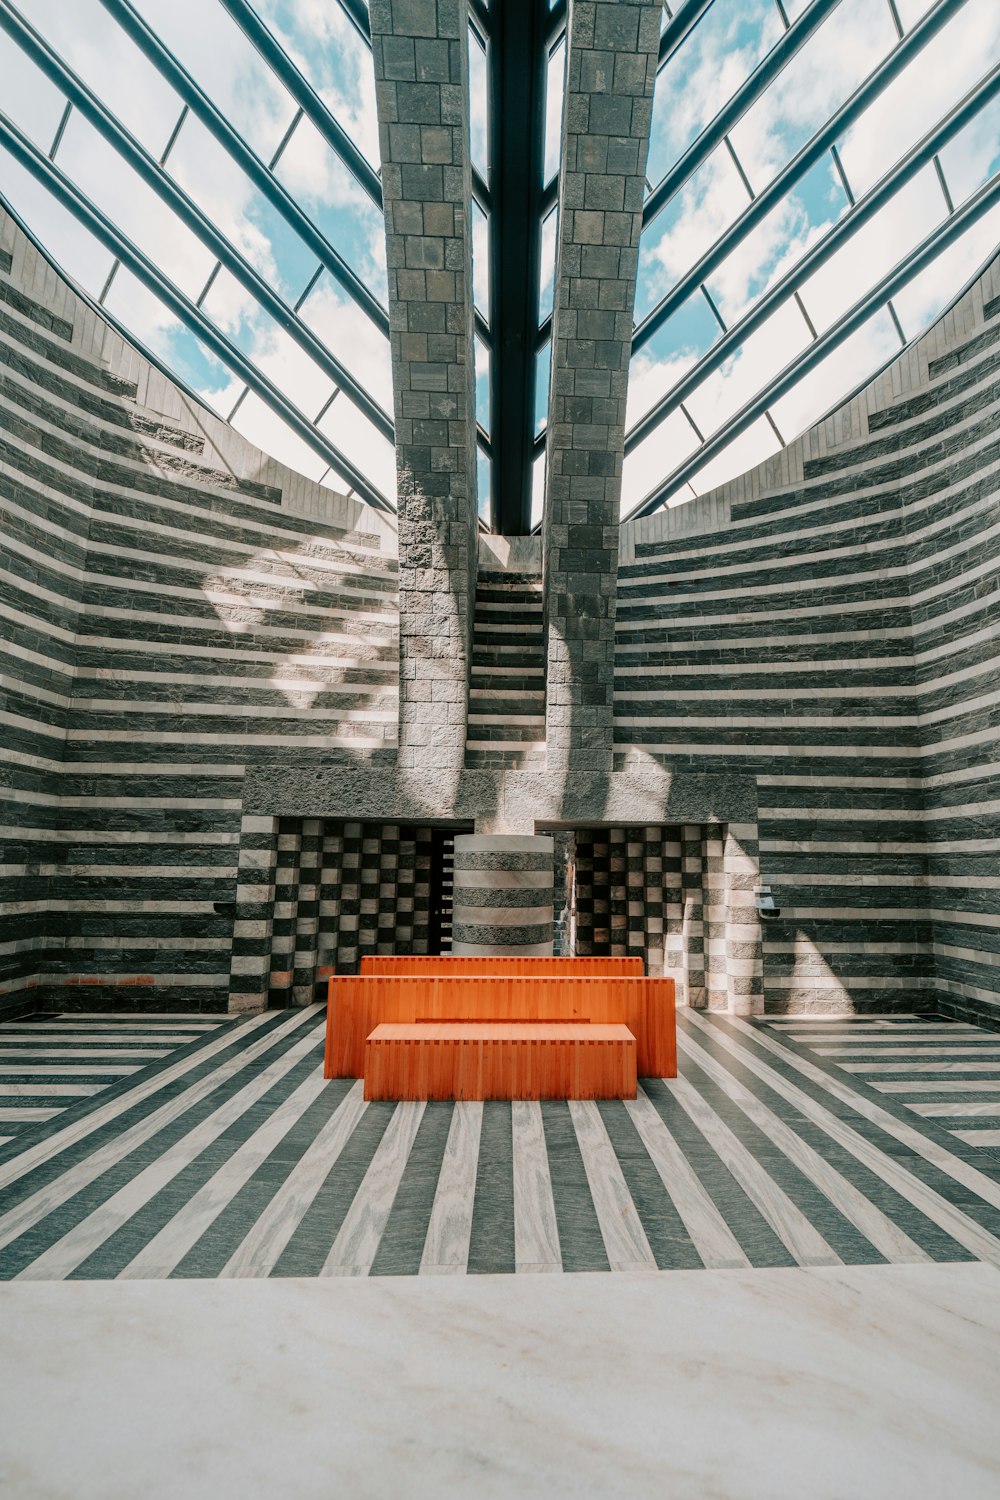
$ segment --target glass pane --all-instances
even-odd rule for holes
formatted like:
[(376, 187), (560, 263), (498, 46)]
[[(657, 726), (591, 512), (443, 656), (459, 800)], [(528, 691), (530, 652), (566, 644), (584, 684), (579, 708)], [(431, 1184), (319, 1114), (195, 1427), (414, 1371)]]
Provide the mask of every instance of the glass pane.
[(940, 255), (901, 292), (894, 299), (894, 305), (908, 339), (916, 337), (950, 304), (965, 285), (982, 267), (995, 251), (1000, 239), (1000, 207), (995, 207), (976, 224), (967, 229), (957, 242)]
[(641, 319), (664, 294), (714, 243), (747, 206), (747, 193), (728, 152), (720, 146), (646, 229), (641, 237), (636, 309), (636, 318)]
[[(319, 455), (258, 397), (252, 391), (241, 404), (233, 420), (233, 427), (267, 455), (312, 480), (318, 481), (328, 468), (327, 460)], [(334, 478), (332, 486), (345, 493), (350, 484), (342, 478)]]
[(339, 4), (303, 5), (296, 0), (255, 0), (255, 8), (356, 145), (377, 170), (380, 162), (372, 54)]
[(313, 329), (364, 388), (391, 415), (393, 408), (390, 350), (388, 339), (375, 329), (365, 313), (343, 293), (327, 272), (323, 273), (300, 310), (300, 317)]
[(488, 435), (491, 429), (490, 392), (490, 353), (483, 341), (477, 337), (474, 340), (474, 350), (476, 393), (476, 417), (478, 423)]
[(632, 509), (662, 482), (664, 475), (674, 469), (699, 447), (697, 437), (689, 422), (679, 410), (670, 414), (656, 430), (625, 458), (623, 467), (622, 512), (627, 515)]
[(539, 323), (543, 322), (553, 312), (555, 266), (558, 234), (558, 212), (555, 208), (544, 218), (541, 229), (540, 252)]
[(470, 149), (471, 161), (483, 177), (488, 179), (489, 159), (487, 116), (489, 91), (487, 61), (485, 52), (470, 26), (469, 34), (470, 122)]
[(491, 468), (489, 460), (480, 450), (477, 454), (477, 506), (478, 514), (488, 525), (490, 516), (491, 504)]
[(806, 174), (795, 190), (780, 201), (707, 279), (707, 286), (726, 323), (730, 326), (753, 304), (848, 210), (850, 206), (828, 155)]
[(972, 85), (1000, 59), (1000, 9), (995, 0), (967, 0), (945, 28), (917, 56), (871, 106), (839, 145), (841, 157), (856, 196), (867, 190), (895, 161), (959, 100)]
[(547, 342), (535, 355), (535, 415), (534, 432), (536, 436), (544, 429), (547, 423), (550, 382), (551, 354), (551, 343)]
[(296, 128), (275, 169), (275, 175), (330, 243), (384, 305), (387, 300), (384, 225), (381, 213), (312, 123), (304, 118)]
[[(159, 159), (180, 114), (181, 101), (154, 66), (129, 39), (98, 0), (33, 0), (21, 6), (27, 20), (41, 33), (60, 56), (99, 95), (131, 133)], [(4, 71), (5, 90), (8, 76)]]
[(787, 303), (772, 314), (761, 328), (742, 344), (720, 369), (711, 374), (687, 400), (687, 407), (698, 427), (706, 438), (717, 432), (746, 402), (756, 396), (812, 339), (795, 303)]
[(533, 528), (539, 525), (542, 519), (544, 508), (546, 477), (546, 454), (544, 449), (534, 461), (532, 467), (531, 522)]
[(242, 137), (268, 163), (297, 111), (293, 100), (246, 37), (220, 5), (184, 6), (173, 0), (134, 0), (135, 8)]
[(895, 44), (896, 34), (887, 5), (878, 0), (843, 0), (829, 20), (804, 45), (763, 96), (734, 128), (730, 137), (754, 188), (758, 193), (832, 115)]
[(59, 153), (60, 166), (96, 207), (188, 297), (196, 300), (216, 259), (160, 198), (124, 162), (118, 153), (75, 110), (70, 118)]
[(113, 264), (113, 257), (69, 212), (56, 203), (48, 191), (0, 148), (0, 189), (15, 211), (25, 222), (43, 246), (46, 253), (62, 271), (95, 298), (99, 295)]
[(900, 351), (899, 336), (887, 311), (876, 314), (808, 374), (801, 378), (794, 389), (772, 406), (772, 414), (784, 438), (790, 441), (821, 419), (864, 379), (869, 372), (874, 372)]
[(940, 154), (940, 159), (953, 200), (958, 205), (1000, 168), (1000, 98), (985, 108)]
[(773, 0), (743, 0), (737, 5), (716, 0), (658, 75), (655, 88), (647, 173), (650, 182), (656, 185), (689, 145), (712, 120), (784, 31)]
[(64, 96), (26, 56), (6, 32), (0, 31), (0, 76), (3, 80), (2, 107), (11, 120), (48, 155), (66, 104)]
[(475, 306), (488, 323), (490, 314), (490, 295), (489, 220), (474, 200), (471, 206), (474, 301)]
[(719, 335), (718, 325), (701, 293), (696, 291), (631, 360), (628, 392), (627, 421), (631, 425), (673, 387), (679, 378), (713, 346)]
[(543, 180), (546, 184), (558, 173), (561, 157), (561, 142), (566, 47), (564, 38), (554, 48), (548, 60), (546, 75), (546, 103)]
[(813, 273), (801, 288), (802, 299), (818, 331), (826, 329), (872, 287), (930, 232), (945, 216), (945, 209), (933, 169), (930, 165), (894, 196), (884, 209), (843, 244), (825, 265)]
[(780, 446), (772, 428), (765, 418), (761, 417), (746, 432), (735, 438), (718, 454), (692, 476), (691, 487), (697, 494), (701, 495), (746, 472), (777, 452)]
[(320, 422), (319, 427), (337, 447), (381, 492), (392, 504), (396, 504), (396, 470), (394, 446), (341, 394), (334, 400)]

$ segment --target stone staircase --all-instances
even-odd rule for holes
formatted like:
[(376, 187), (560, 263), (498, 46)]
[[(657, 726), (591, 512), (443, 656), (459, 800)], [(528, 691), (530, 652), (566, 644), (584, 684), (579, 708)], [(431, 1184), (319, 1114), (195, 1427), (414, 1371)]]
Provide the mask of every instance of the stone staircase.
[(477, 585), (474, 622), (473, 658), (466, 751), (466, 766), (545, 769), (545, 659), (542, 580), (539, 574), (480, 570)]

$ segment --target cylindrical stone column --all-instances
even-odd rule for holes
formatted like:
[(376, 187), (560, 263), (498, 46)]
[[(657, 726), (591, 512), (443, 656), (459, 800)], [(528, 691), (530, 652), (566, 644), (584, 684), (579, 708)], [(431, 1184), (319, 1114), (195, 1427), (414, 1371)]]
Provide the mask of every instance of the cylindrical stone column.
[(529, 957), (551, 956), (553, 948), (553, 867), (554, 845), (552, 837), (539, 835), (459, 835), (454, 840), (454, 865), (452, 953), (458, 955)]

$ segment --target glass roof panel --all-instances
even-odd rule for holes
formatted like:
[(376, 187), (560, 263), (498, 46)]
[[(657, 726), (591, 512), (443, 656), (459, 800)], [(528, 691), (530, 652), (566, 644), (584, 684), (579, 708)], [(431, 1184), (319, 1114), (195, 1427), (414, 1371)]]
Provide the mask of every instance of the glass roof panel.
[(220, 5), (202, 0), (131, 0), (136, 10), (242, 137), (266, 163), (272, 158), (296, 113), (295, 102), (247, 38)]
[(275, 168), (275, 175), (344, 259), (358, 274), (384, 306), (387, 296), (383, 216), (310, 120), (302, 119), (296, 127)]
[(745, 341), (734, 355), (703, 381), (687, 400), (686, 406), (698, 428), (706, 438), (715, 434), (748, 401), (758, 393), (767, 380), (780, 372), (810, 341), (809, 331), (793, 301), (779, 308), (758, 331)]
[[(327, 462), (296, 434), (270, 406), (251, 391), (241, 403), (232, 420), (233, 427), (266, 454), (316, 482), (322, 479), (328, 468)], [(329, 480), (330, 486), (344, 493), (349, 489), (349, 481), (332, 473)]]
[(17, 162), (4, 152), (0, 152), (0, 190), (13, 209), (31, 229), (57, 266), (92, 297), (97, 298), (114, 263), (114, 258), (90, 232)]
[(790, 441), (823, 417), (844, 395), (856, 387), (858, 370), (873, 373), (899, 352), (900, 344), (898, 333), (888, 312), (883, 310), (877, 313), (810, 372), (799, 380), (791, 392), (774, 403), (771, 409), (774, 419), (786, 441)]
[(758, 102), (750, 108), (731, 133), (731, 139), (756, 192), (760, 192), (827, 119), (831, 117), (869, 72), (887, 55), (896, 41), (896, 32), (885, 0), (842, 0), (827, 22), (806, 42)]
[(303, 5), (297, 0), (255, 0), (254, 8), (342, 126), (376, 170), (380, 163), (374, 79), (370, 51), (339, 4)]
[(98, 0), (24, 0), (18, 7), (25, 18), (78, 74), (110, 106), (129, 131), (158, 159), (163, 151), (183, 107), (175, 92), (118, 26)]
[(827, 329), (929, 233), (947, 215), (933, 167), (928, 166), (896, 194), (885, 208), (855, 233), (801, 288), (802, 299), (818, 331)]
[(74, 110), (71, 114), (58, 151), (59, 165), (98, 208), (177, 286), (191, 298), (196, 300), (216, 259), (149, 186), (144, 183), (109, 144)]
[(716, 0), (658, 74), (654, 99), (647, 172), (650, 183), (656, 185), (691, 142), (713, 118), (779, 38), (783, 29), (774, 0), (743, 0), (738, 5), (729, 0)]
[(860, 196), (877, 179), (993, 65), (1000, 59), (1000, 7), (995, 0), (966, 0), (936, 42), (927, 47), (877, 99), (839, 145), (840, 155), (855, 195)]
[(386, 497), (395, 505), (396, 499), (396, 477), (394, 448), (363, 414), (355, 409), (342, 395), (334, 399), (318, 424), (320, 431), (327, 435), (337, 448), (360, 469), (369, 475)]
[(351, 301), (328, 273), (324, 271), (300, 308), (299, 315), (320, 337), (327, 346), (370, 394), (391, 414), (393, 402), (389, 340), (374, 328), (363, 311)]
[(64, 96), (22, 52), (13, 39), (0, 30), (0, 76), (3, 80), (2, 108), (25, 133), (47, 153), (53, 144), (66, 104)]
[[(740, 119), (719, 121), (715, 149), (646, 226), (641, 239), (635, 317), (640, 330), (630, 366), (628, 423), (649, 417), (651, 428), (625, 459), (624, 511), (651, 495), (675, 504), (759, 461), (858, 386), (949, 303), (1000, 237), (1000, 211), (978, 220), (836, 349), (816, 342), (839, 337), (842, 318), (1000, 169), (1000, 98), (977, 115), (862, 225), (866, 193), (1000, 61), (1000, 7), (995, 0), (967, 0), (881, 93), (866, 82), (883, 60), (906, 56), (911, 32), (942, 0), (841, 0)], [(211, 405), (266, 451), (339, 488), (350, 486), (329, 464), (332, 443), (375, 493), (394, 498), (391, 441), (335, 382), (326, 361), (310, 356), (237, 276), (242, 256), (315, 335), (389, 418), (393, 409), (388, 338), (321, 260), (339, 256), (383, 306), (386, 301), (384, 228), (377, 204), (218, 0), (134, 0), (139, 13), (266, 165), (333, 252), (323, 250), (223, 148), (98, 0), (19, 0), (26, 17), (158, 161), (170, 144), (165, 170), (224, 238), (222, 260), (124, 160), (0, 30), (3, 107), (39, 148), (180, 290), (245, 357), (292, 405), (314, 429), (315, 449), (244, 383), (1, 148), (0, 191), (60, 266)], [(653, 188), (815, 0), (714, 0), (658, 75), (647, 174)], [(254, 0), (255, 10), (301, 75), (372, 165), (378, 167), (378, 136), (371, 52), (337, 0)], [(488, 180), (490, 70), (498, 60), (473, 33), (470, 27), (471, 137), (474, 166)], [(561, 39), (534, 60), (545, 67), (544, 180), (558, 173), (566, 43)], [(831, 150), (832, 133), (815, 148), (810, 166), (757, 207), (757, 200), (859, 85), (873, 95)], [(474, 298), (482, 320), (490, 314), (490, 264), (505, 227), (473, 205)], [(540, 322), (552, 312), (558, 210), (545, 195), (538, 266)], [(550, 347), (536, 351), (528, 339), (522, 358), (535, 364), (534, 434), (545, 430)], [(487, 430), (497, 361), (476, 336), (477, 416)], [(771, 402), (770, 382), (798, 355), (803, 366), (793, 389)], [(544, 456), (533, 462), (532, 506), (537, 521), (544, 489)], [(489, 514), (489, 460), (479, 455), (480, 513)], [(760, 397), (753, 422), (738, 434), (746, 401)], [(704, 440), (720, 449), (698, 466)], [(828, 234), (837, 247), (820, 265)]]

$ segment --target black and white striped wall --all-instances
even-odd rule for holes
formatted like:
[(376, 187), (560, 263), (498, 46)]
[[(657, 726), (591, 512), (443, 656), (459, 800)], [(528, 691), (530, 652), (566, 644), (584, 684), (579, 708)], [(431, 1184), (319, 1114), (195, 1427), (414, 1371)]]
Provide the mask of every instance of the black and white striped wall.
[[(5, 686), (2, 708), (4, 865), (0, 893), (0, 1007), (226, 1009), (234, 923), (243, 943), (258, 941), (251, 902), (237, 899), (243, 776), (247, 764), (295, 765), (307, 775), (342, 762), (391, 757), (395, 741), (398, 672), (395, 538), (370, 508), (304, 479), (266, 456), (183, 394), (137, 354), (62, 281), (10, 219), (0, 213), (0, 500), (4, 541), (0, 599)], [(241, 896), (260, 881), (270, 853), (262, 846), (254, 868), (240, 870)], [(252, 860), (253, 832), (247, 829), (242, 858)]]
[(708, 496), (625, 527), (619, 590), (616, 707), (618, 765), (652, 758), (675, 767), (751, 773), (758, 781), (761, 873), (783, 914), (764, 925), (764, 993), (768, 1011), (929, 1008), (995, 1016), (1000, 1003), (1000, 711), (998, 656), (1000, 633), (1000, 439), (1000, 266), (995, 262), (930, 332), (852, 401), (768, 462)]

